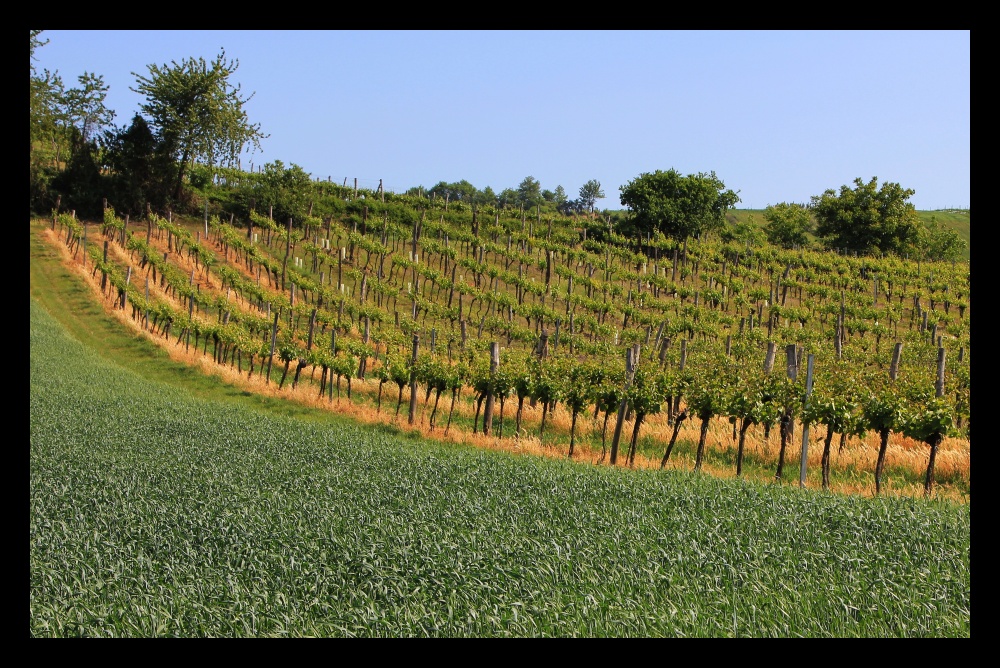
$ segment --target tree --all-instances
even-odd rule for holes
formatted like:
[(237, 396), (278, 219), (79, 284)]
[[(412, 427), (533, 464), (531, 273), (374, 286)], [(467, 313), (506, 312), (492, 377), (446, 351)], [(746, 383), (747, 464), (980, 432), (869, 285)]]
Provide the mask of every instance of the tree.
[(859, 178), (854, 179), (854, 189), (846, 185), (840, 187), (839, 194), (830, 188), (821, 195), (811, 197), (811, 207), (817, 221), (816, 233), (824, 242), (827, 247), (853, 250), (862, 253), (879, 252), (901, 255), (915, 249), (919, 236), (920, 226), (915, 208), (908, 200), (916, 191), (909, 189), (904, 189), (897, 183), (886, 182), (878, 187), (877, 176), (866, 183)]
[(49, 42), (38, 37), (42, 30), (30, 30), (30, 66), (29, 129), (31, 164), (50, 157), (48, 152), (40, 150), (51, 141), (54, 143), (54, 137), (60, 113), (60, 103), (63, 93), (63, 84), (58, 74), (46, 70), (38, 71), (35, 66), (35, 51)]
[(517, 188), (517, 201), (527, 209), (533, 207), (542, 201), (540, 183), (531, 176), (526, 176)]
[(558, 185), (555, 190), (553, 194), (553, 202), (556, 204), (557, 208), (563, 204), (568, 200), (564, 187), (562, 185)]
[(47, 70), (36, 70), (36, 50), (49, 43), (39, 37), (41, 30), (30, 30), (29, 119), (29, 198), (31, 209), (48, 212), (53, 203), (52, 181), (56, 174), (56, 168), (61, 163), (64, 150), (69, 155), (68, 146), (62, 130), (65, 126), (62, 103), (64, 90), (62, 81), (58, 74)]
[(77, 78), (81, 87), (69, 89), (65, 93), (65, 102), (67, 115), (70, 122), (77, 132), (77, 144), (81, 145), (86, 143), (96, 136), (106, 127), (110, 125), (115, 116), (115, 112), (107, 108), (104, 104), (109, 88), (104, 82), (103, 77), (89, 72), (85, 72)]
[(253, 209), (266, 215), (270, 212), (275, 221), (286, 221), (291, 218), (300, 224), (307, 216), (312, 186), (311, 178), (302, 168), (294, 164), (287, 167), (279, 159), (272, 163), (266, 163), (257, 179), (248, 180), (239, 187), (239, 196), (248, 212)]
[(589, 180), (579, 189), (579, 199), (586, 207), (592, 216), (596, 200), (605, 198), (605, 194), (601, 187), (600, 181), (595, 180)]
[(957, 261), (961, 259), (967, 247), (965, 240), (955, 230), (947, 228), (940, 224), (933, 215), (926, 227), (920, 227), (919, 240), (920, 255), (924, 260), (939, 261)]
[(212, 164), (234, 164), (247, 146), (260, 150), (260, 140), (268, 136), (261, 132), (260, 125), (249, 122), (244, 106), (254, 96), (242, 97), (240, 85), (232, 86), (229, 78), (238, 70), (238, 60), (226, 60), (224, 49), (210, 64), (202, 58), (174, 61), (169, 65), (148, 65), (149, 77), (135, 74), (138, 85), (131, 90), (147, 97), (140, 109), (179, 163), (174, 197), (180, 197), (185, 170), (189, 162), (202, 161)]
[(586, 205), (581, 200), (569, 200), (567, 199), (557, 206), (557, 211), (562, 214), (567, 216), (574, 215), (581, 215), (587, 211)]
[(644, 173), (621, 187), (620, 203), (630, 210), (629, 222), (642, 234), (660, 232), (668, 237), (681, 240), (720, 228), (724, 225), (726, 211), (740, 201), (737, 192), (726, 190), (723, 182), (717, 178), (714, 172), (693, 174), (685, 176), (673, 169), (666, 171), (657, 170), (653, 173)]
[(129, 127), (106, 131), (103, 139), (104, 149), (104, 162), (110, 173), (111, 200), (119, 211), (127, 212), (138, 218), (146, 212), (147, 204), (158, 209), (165, 206), (168, 194), (167, 188), (173, 177), (175, 165), (170, 156), (164, 154), (162, 145), (153, 134), (146, 121), (141, 115), (135, 114)]
[(497, 204), (502, 209), (509, 206), (514, 207), (517, 201), (519, 196), (516, 190), (509, 188), (504, 188), (497, 196)]
[(807, 208), (799, 204), (782, 202), (776, 205), (770, 205), (765, 209), (763, 216), (766, 222), (764, 228), (768, 241), (773, 244), (788, 249), (798, 246), (805, 246), (808, 242), (807, 234), (812, 231), (813, 225), (811, 214)]
[(462, 200), (467, 201), (474, 201), (478, 192), (474, 185), (466, 180), (462, 180), (454, 183), (439, 182), (428, 191), (428, 196), (438, 197), (443, 199), (447, 197), (449, 200), (454, 201)]

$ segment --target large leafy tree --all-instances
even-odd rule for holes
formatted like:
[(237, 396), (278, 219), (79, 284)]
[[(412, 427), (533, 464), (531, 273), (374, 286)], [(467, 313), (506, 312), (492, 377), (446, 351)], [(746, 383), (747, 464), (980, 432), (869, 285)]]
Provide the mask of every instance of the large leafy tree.
[(915, 250), (919, 237), (920, 224), (914, 205), (908, 201), (916, 191), (902, 188), (898, 183), (885, 182), (880, 187), (876, 176), (867, 182), (859, 178), (854, 179), (854, 187), (842, 185), (839, 192), (829, 189), (821, 195), (811, 197), (811, 207), (817, 222), (816, 233), (824, 242), (828, 248), (837, 248), (856, 251), (860, 253), (880, 252), (900, 255)]
[(601, 187), (600, 182), (592, 179), (585, 183), (579, 190), (579, 199), (587, 208), (592, 215), (596, 201), (605, 198), (605, 194)]
[(260, 140), (269, 136), (262, 133), (259, 125), (248, 121), (245, 105), (254, 96), (242, 97), (240, 84), (234, 85), (229, 81), (238, 68), (238, 61), (226, 59), (224, 49), (213, 61), (207, 62), (202, 58), (192, 58), (166, 65), (148, 64), (149, 76), (132, 73), (137, 79), (137, 87), (131, 89), (147, 98), (140, 108), (160, 137), (167, 145), (179, 163), (174, 197), (180, 197), (184, 174), (189, 163), (203, 161), (209, 164), (235, 164), (246, 147), (260, 148)]
[(785, 202), (774, 205), (769, 205), (764, 211), (763, 216), (766, 222), (764, 228), (766, 236), (771, 243), (788, 249), (798, 246), (805, 246), (808, 242), (808, 235), (813, 229), (812, 216), (807, 208), (799, 204)]
[(98, 136), (103, 129), (109, 126), (114, 119), (116, 113), (105, 106), (105, 102), (109, 86), (105, 84), (102, 76), (87, 72), (78, 77), (79, 87), (70, 89), (65, 92), (65, 102), (66, 110), (69, 120), (76, 132), (76, 140), (78, 145), (84, 144)]
[(169, 193), (166, 189), (176, 168), (173, 158), (163, 152), (163, 147), (141, 115), (135, 114), (129, 127), (105, 132), (103, 140), (104, 148), (104, 161), (110, 172), (111, 200), (118, 211), (132, 214), (137, 217), (144, 213), (148, 205), (158, 209), (164, 207)]
[(620, 187), (620, 203), (630, 210), (629, 220), (637, 232), (644, 233), (662, 232), (665, 236), (680, 240), (720, 228), (724, 225), (726, 212), (740, 201), (737, 192), (725, 189), (725, 184), (713, 173), (698, 173), (685, 176), (674, 169), (664, 171), (658, 170), (652, 173), (644, 173)]

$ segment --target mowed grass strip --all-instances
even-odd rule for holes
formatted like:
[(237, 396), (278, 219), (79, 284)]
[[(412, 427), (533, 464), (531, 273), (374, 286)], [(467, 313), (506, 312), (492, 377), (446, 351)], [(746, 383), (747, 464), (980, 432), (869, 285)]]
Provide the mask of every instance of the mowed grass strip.
[(970, 505), (896, 498), (868, 499), (670, 471), (624, 471), (424, 441), (347, 423), (323, 424), (265, 413), (235, 402), (209, 401), (115, 365), (75, 339), (31, 297), (30, 302), (30, 635), (34, 637), (237, 636), (429, 636), (970, 637)]

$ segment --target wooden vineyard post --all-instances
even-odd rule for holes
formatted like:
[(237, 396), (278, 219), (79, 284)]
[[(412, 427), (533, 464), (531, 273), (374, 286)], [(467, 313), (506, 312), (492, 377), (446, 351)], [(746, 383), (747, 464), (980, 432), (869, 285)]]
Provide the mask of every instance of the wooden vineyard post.
[(410, 425), (414, 424), (417, 400), (417, 389), (416, 368), (418, 352), (419, 336), (414, 333), (412, 341), (412, 349), (410, 379), (410, 395), (408, 421)]
[[(357, 374), (358, 379), (365, 380), (365, 376), (367, 369), (367, 355), (363, 353), (360, 357), (359, 366)], [(368, 345), (370, 338), (370, 318), (366, 315), (362, 342), (366, 347)]]
[(490, 344), (490, 380), (485, 403), (483, 423), (483, 434), (491, 434), (494, 403), (495, 399), (493, 388), (495, 378), (499, 363), (499, 343), (495, 341)]
[(626, 374), (625, 383), (621, 400), (619, 406), (610, 452), (610, 465), (616, 465), (619, 444), (622, 430), (625, 420), (625, 416), (628, 402), (626, 396), (629, 388), (634, 378), (636, 369), (638, 362), (639, 344), (636, 344), (626, 352)]
[[(103, 247), (103, 265), (106, 267), (108, 259), (108, 241), (105, 239)], [(107, 274), (106, 270), (102, 269), (102, 273), (101, 288), (102, 292), (106, 289), (107, 279)]]
[(796, 344), (790, 344), (786, 346), (786, 353), (787, 377), (793, 381), (797, 378), (798, 360)]
[(764, 365), (764, 372), (768, 374), (772, 373), (775, 357), (775, 343), (772, 341), (768, 341)]
[(945, 362), (946, 354), (945, 348), (939, 346), (938, 351), (937, 367), (935, 389), (935, 396), (939, 398), (943, 397), (944, 393)]
[[(336, 341), (337, 339), (337, 332), (336, 328), (332, 328), (331, 335), (330, 356), (335, 361), (337, 349)], [(334, 391), (333, 377), (334, 373), (332, 366), (330, 370), (329, 393), (329, 402), (332, 403), (334, 399), (333, 391)]]
[(132, 268), (130, 264), (127, 269), (125, 281), (124, 285), (121, 291), (120, 307), (123, 311), (125, 309), (126, 305), (127, 290), (130, 282), (132, 272)]
[[(801, 455), (800, 464), (800, 478), (799, 482), (800, 488), (805, 488), (806, 482), (808, 449), (809, 441), (809, 429), (810, 425), (807, 421), (803, 426)], [(814, 355), (810, 353), (807, 357), (807, 371), (804, 407), (808, 406), (813, 384), (813, 375)]]
[(889, 375), (891, 380), (895, 381), (897, 379), (902, 347), (903, 345), (900, 341), (895, 344), (891, 362)]
[[(292, 218), (289, 217), (287, 228), (286, 247), (286, 253), (282, 264), (281, 283), (281, 290), (284, 291), (285, 287), (285, 281), (287, 264), (290, 253)], [(207, 234), (207, 228), (206, 230), (206, 236)]]

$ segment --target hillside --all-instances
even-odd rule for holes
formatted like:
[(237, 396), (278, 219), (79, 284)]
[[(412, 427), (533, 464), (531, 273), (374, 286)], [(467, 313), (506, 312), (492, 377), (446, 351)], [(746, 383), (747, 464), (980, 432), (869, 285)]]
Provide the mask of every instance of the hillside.
[[(69, 251), (124, 321), (167, 347), (175, 358), (263, 394), (327, 405), (367, 422), (395, 422), (425, 435), (564, 457), (571, 442), (574, 460), (609, 463), (620, 430), (619, 464), (656, 468), (669, 451), (668, 468), (695, 468), (732, 476), (737, 456), (736, 426), (721, 404), (702, 438), (699, 419), (676, 421), (683, 404), (698, 396), (730, 396), (736, 387), (764, 387), (751, 369), (760, 369), (770, 344), (780, 353), (793, 344), (804, 367), (805, 351), (817, 355), (817, 390), (832, 398), (843, 392), (836, 378), (886, 377), (892, 340), (907, 341), (901, 367), (907, 381), (932, 389), (937, 346), (928, 347), (932, 334), (950, 347), (948, 383), (954, 383), (958, 426), (967, 429), (968, 302), (967, 267), (882, 263), (819, 253), (741, 248), (710, 242), (685, 248), (650, 245), (640, 254), (614, 240), (585, 239), (566, 222), (495, 217), (475, 224), (474, 213), (455, 205), (422, 209), (348, 198), (327, 204), (334, 212), (292, 232), (259, 215), (236, 226), (216, 218), (171, 222), (158, 217), (127, 225), (112, 213), (83, 250), (83, 226), (61, 217), (49, 234), (70, 239)], [(648, 372), (660, 375), (659, 406), (644, 416), (639, 430), (629, 410), (621, 430), (612, 405), (599, 404), (600, 387), (621, 382), (627, 349), (638, 344)], [(852, 435), (844, 429), (833, 444), (831, 488), (871, 494), (871, 473), (879, 448), (877, 434)], [(886, 454), (887, 483), (898, 493), (919, 494), (927, 447), (896, 433)], [(767, 424), (748, 427), (740, 474), (764, 481), (773, 478), (784, 446)], [(968, 439), (946, 439), (937, 466), (938, 493), (960, 499), (968, 490)], [(490, 437), (481, 433), (489, 407), (474, 387), (489, 374), (490, 341), (498, 341), (501, 352)], [(586, 369), (580, 418), (574, 422), (564, 379)], [(818, 441), (810, 451), (809, 486), (820, 486), (824, 445)], [(786, 480), (797, 480), (799, 435), (784, 454)], [(844, 322), (839, 361), (830, 342), (837, 322)], [(706, 378), (741, 377), (740, 385), (713, 387)], [(419, 364), (411, 364), (412, 337), (419, 339)], [(843, 396), (859, 415), (861, 397)], [(110, 239), (106, 265), (99, 244)], [(518, 374), (527, 379), (520, 395)]]

